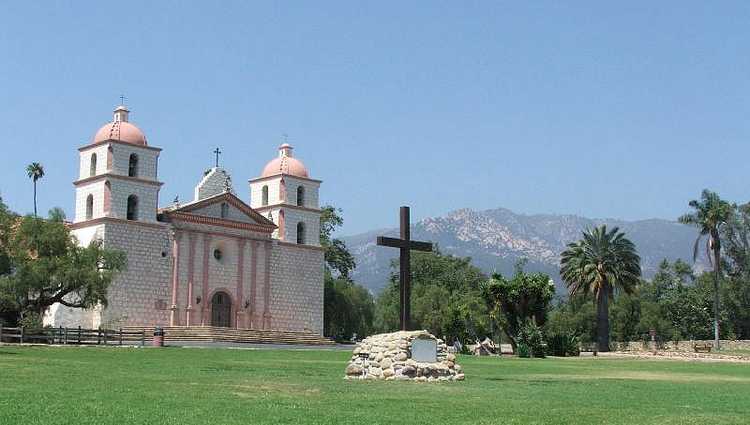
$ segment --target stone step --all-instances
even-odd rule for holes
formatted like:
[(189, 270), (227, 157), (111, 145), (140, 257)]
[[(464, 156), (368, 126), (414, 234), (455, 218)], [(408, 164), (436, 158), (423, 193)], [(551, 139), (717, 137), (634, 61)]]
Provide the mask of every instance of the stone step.
[[(334, 345), (334, 341), (312, 332), (244, 329), (239, 329), (203, 326), (194, 326), (186, 327), (168, 326), (163, 328), (166, 340), (175, 340), (197, 342), (216, 342), (293, 344), (316, 345)], [(124, 327), (123, 330), (132, 331), (145, 331), (147, 340), (152, 339), (154, 327)]]

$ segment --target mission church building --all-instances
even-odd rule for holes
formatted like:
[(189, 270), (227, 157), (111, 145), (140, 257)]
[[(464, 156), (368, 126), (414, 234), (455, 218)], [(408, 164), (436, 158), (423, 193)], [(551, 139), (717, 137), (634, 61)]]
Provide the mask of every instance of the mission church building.
[(280, 146), (278, 155), (265, 166), (260, 176), (249, 181), (250, 205), (236, 195), (229, 173), (217, 166), (208, 170), (195, 188), (193, 201), (158, 208), (159, 192), (163, 183), (158, 180), (158, 160), (162, 150), (148, 144), (144, 133), (129, 121), (127, 108), (119, 105), (114, 112), (114, 120), (99, 128), (90, 144), (79, 148), (79, 179), (74, 182), (76, 196), (75, 217), (71, 227), (80, 244), (87, 245), (94, 239), (102, 240), (104, 247), (122, 250), (127, 254), (127, 269), (116, 276), (109, 289), (107, 307), (88, 310), (73, 309), (57, 304), (47, 311), (44, 323), (53, 326), (80, 326), (85, 328), (164, 325), (177, 326), (212, 326), (272, 330), (310, 331), (323, 334), (323, 251), (319, 243), (320, 210), (317, 198), (321, 181), (311, 178), (302, 162), (292, 156), (293, 148), (286, 143)]

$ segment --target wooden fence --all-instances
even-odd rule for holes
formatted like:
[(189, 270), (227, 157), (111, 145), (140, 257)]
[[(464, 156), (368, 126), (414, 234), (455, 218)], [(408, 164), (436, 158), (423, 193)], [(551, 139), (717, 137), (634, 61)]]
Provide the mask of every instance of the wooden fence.
[(35, 343), (58, 344), (95, 345), (145, 345), (146, 335), (145, 330), (141, 331), (100, 329), (66, 328), (48, 328), (29, 330), (22, 327), (0, 327), (0, 343)]

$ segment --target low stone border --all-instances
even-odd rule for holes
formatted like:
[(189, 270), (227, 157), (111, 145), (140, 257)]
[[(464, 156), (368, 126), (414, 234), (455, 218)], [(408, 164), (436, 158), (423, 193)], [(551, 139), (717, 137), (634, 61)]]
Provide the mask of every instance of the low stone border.
[(636, 359), (659, 360), (697, 361), (704, 362), (721, 362), (744, 363), (750, 363), (750, 357), (734, 355), (725, 355), (718, 353), (694, 353), (679, 351), (657, 351), (656, 353), (641, 351), (637, 352), (619, 351), (598, 354), (603, 358), (627, 358)]

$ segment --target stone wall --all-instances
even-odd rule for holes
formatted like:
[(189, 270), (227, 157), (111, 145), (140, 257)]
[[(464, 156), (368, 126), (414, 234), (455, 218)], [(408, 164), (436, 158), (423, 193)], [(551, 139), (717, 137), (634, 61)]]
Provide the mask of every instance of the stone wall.
[(170, 282), (172, 265), (170, 232), (168, 225), (147, 225), (124, 221), (113, 223), (106, 223), (104, 231), (104, 247), (123, 250), (127, 255), (127, 269), (116, 277), (108, 293), (109, 306), (102, 312), (101, 326), (108, 328), (116, 328), (121, 326), (158, 325), (169, 325), (169, 314)]
[(96, 154), (96, 166), (95, 175), (103, 174), (107, 172), (107, 164), (108, 144), (103, 144), (80, 151), (79, 156), (79, 179), (91, 177), (91, 164), (92, 154)]
[(320, 184), (319, 182), (306, 179), (297, 178), (289, 175), (284, 176), (287, 188), (287, 203), (293, 205), (298, 205), (297, 194), (297, 186), (304, 186), (304, 192), (303, 207), (312, 208), (319, 208), (319, 203), (318, 196)]
[(127, 200), (130, 195), (135, 195), (137, 198), (137, 220), (142, 221), (152, 222), (157, 222), (157, 209), (159, 186), (144, 183), (135, 181), (131, 181), (115, 178), (109, 179), (111, 187), (111, 205), (110, 216), (117, 218), (126, 219), (127, 215)]
[(279, 242), (274, 242), (271, 258), (271, 285), (270, 302), (273, 328), (281, 330), (310, 330), (319, 334), (323, 334), (323, 258), (324, 254), (321, 249)]
[(280, 193), (281, 174), (270, 178), (254, 181), (250, 183), (250, 206), (253, 208), (258, 208), (264, 206), (262, 202), (262, 190), (263, 186), (268, 186), (268, 205), (274, 205), (281, 202)]
[[(713, 345), (714, 340), (697, 340), (689, 341), (675, 341), (657, 342), (657, 349), (663, 351), (675, 351), (694, 352), (694, 344), (703, 344), (707, 343)], [(615, 342), (611, 343), (612, 350), (619, 351), (652, 351), (653, 347), (652, 342), (634, 341), (628, 342)], [(720, 346), (722, 350), (750, 350), (750, 340), (720, 340)]]
[(105, 180), (100, 180), (76, 187), (75, 196), (75, 212), (74, 221), (75, 223), (86, 221), (86, 206), (87, 196), (92, 195), (93, 202), (92, 218), (104, 217), (104, 204), (105, 184)]
[(226, 192), (227, 181), (229, 181), (230, 190), (233, 194), (231, 178), (225, 170), (219, 167), (213, 167), (201, 180), (194, 190), (194, 201), (205, 199)]
[[(285, 241), (292, 243), (297, 243), (297, 225), (300, 221), (304, 223), (304, 229), (305, 233), (303, 242), (307, 245), (320, 246), (320, 213), (316, 211), (309, 211), (287, 207), (284, 208), (285, 218)], [(275, 223), (279, 224), (277, 217)]]
[(150, 180), (157, 180), (157, 171), (159, 152), (160, 151), (127, 143), (111, 143), (113, 156), (111, 173), (115, 174), (127, 176), (129, 172), (129, 160), (131, 154), (136, 154), (138, 158), (137, 171), (137, 177), (141, 179)]

